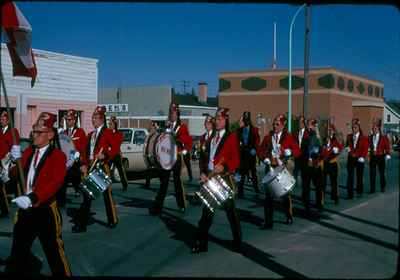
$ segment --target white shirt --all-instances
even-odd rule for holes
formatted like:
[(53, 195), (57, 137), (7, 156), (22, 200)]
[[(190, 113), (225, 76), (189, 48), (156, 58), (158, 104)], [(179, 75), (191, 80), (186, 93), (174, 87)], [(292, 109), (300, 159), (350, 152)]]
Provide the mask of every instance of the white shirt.
[(298, 138), (299, 144), (300, 147), (302, 142), (302, 141), (305, 129), (306, 128), (302, 128), (299, 132)]
[(376, 133), (378, 134), (374, 134), (373, 139), (373, 145), (374, 153), (377, 149), (377, 148), (380, 136), (380, 133)]
[[(212, 139), (210, 145), (210, 154), (209, 159), (208, 168), (210, 171), (214, 170), (214, 159), (216, 151), (221, 140), (225, 132), (225, 129), (218, 131), (214, 137)], [(216, 141), (218, 134), (219, 136), (218, 142)]]
[(282, 130), (281, 132), (275, 133), (272, 136), (272, 145), (273, 147), (272, 152), (272, 156), (276, 158), (279, 158), (280, 152), (280, 139), (282, 134)]
[(212, 130), (208, 131), (207, 131), (205, 136), (205, 140), (207, 140), (211, 137), (212, 131)]
[(74, 127), (70, 127), (72, 128), (68, 128), (68, 135), (72, 137), (74, 132)]
[(353, 148), (355, 149), (356, 148), (359, 136), (360, 133), (358, 132), (354, 135), (353, 136)]
[(6, 126), (2, 129), (2, 133), (4, 134), (7, 130), (8, 129), (8, 125)]
[(49, 146), (50, 145), (46, 145), (38, 150), (39, 153), (38, 158), (36, 164), (36, 166), (34, 166), (35, 160), (34, 161), (35, 157), (36, 151), (35, 152), (33, 155), (32, 159), (28, 173), (27, 180), (27, 186), (28, 186), (26, 195), (32, 192), (32, 188), (33, 180), (35, 176), (36, 170), (36, 168), (40, 161), (43, 155)]
[[(102, 124), (101, 126), (100, 126), (95, 130), (94, 130), (90, 140), (91, 141), (90, 144), (90, 154), (89, 159), (94, 159), (94, 155), (93, 154), (96, 141), (97, 138), (103, 126)], [(94, 136), (95, 133), (95, 138)]]

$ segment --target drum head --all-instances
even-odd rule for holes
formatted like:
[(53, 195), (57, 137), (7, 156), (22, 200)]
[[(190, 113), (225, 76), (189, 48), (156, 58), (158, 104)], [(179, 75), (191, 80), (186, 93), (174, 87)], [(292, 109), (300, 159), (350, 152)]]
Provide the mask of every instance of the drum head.
[(61, 149), (64, 153), (66, 155), (67, 159), (73, 154), (75, 154), (75, 148), (72, 140), (71, 137), (68, 136), (64, 134), (59, 134), (59, 140), (61, 148)]
[(172, 135), (168, 133), (162, 133), (158, 138), (156, 142), (155, 151), (156, 156), (159, 164), (163, 169), (168, 170), (172, 169), (172, 168), (176, 162), (177, 158), (177, 147), (174, 139)]

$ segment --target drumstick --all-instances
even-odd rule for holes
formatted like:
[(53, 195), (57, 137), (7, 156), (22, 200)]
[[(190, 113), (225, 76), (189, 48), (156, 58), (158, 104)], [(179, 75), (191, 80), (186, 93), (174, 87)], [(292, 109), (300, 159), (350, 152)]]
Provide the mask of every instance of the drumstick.
[[(89, 174), (93, 168), (96, 164), (98, 160), (98, 158), (96, 158), (89, 170)], [(100, 154), (102, 152), (103, 148), (102, 146), (98, 154)]]

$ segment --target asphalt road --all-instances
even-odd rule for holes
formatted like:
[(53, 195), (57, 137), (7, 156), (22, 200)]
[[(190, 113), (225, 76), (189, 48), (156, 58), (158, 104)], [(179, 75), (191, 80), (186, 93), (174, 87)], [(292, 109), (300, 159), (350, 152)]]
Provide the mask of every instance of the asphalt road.
[[(301, 187), (296, 187), (294, 193), (294, 224), (288, 225), (284, 224), (285, 218), (283, 212), (279, 210), (275, 212), (275, 224), (273, 230), (260, 230), (259, 226), (263, 220), (262, 195), (258, 196), (253, 192), (251, 186), (245, 188), (245, 199), (236, 200), (243, 234), (244, 247), (241, 253), (236, 253), (230, 250), (229, 242), (232, 238), (228, 221), (223, 211), (217, 211), (210, 232), (209, 252), (196, 255), (191, 255), (190, 248), (201, 212), (202, 205), (190, 204), (185, 214), (178, 212), (171, 182), (161, 217), (149, 216), (148, 210), (159, 186), (158, 179), (152, 179), (150, 189), (144, 188), (144, 180), (131, 182), (127, 192), (122, 192), (121, 184), (113, 184), (113, 192), (119, 217), (119, 224), (114, 230), (105, 226), (106, 218), (103, 200), (98, 198), (92, 206), (94, 223), (89, 226), (87, 233), (72, 233), (69, 213), (80, 206), (81, 198), (73, 196), (73, 191), (68, 193), (72, 201), (62, 210), (63, 218), (63, 239), (73, 275), (78, 276), (200, 277), (235, 277), (276, 278), (287, 277), (337, 278), (387, 278), (395, 275), (397, 265), (399, 197), (399, 161), (396, 154), (389, 163), (387, 176), (388, 182), (386, 193), (380, 193), (378, 184), (376, 194), (368, 194), (369, 189), (368, 168), (365, 173), (365, 194), (348, 201), (344, 186), (346, 181), (346, 170), (343, 164), (340, 173), (340, 204), (335, 206), (328, 193), (325, 202), (325, 210), (319, 214), (314, 208), (311, 216), (305, 216), (300, 198)], [(12, 237), (12, 217), (0, 219), (0, 258), (5, 259), (10, 252)], [(51, 274), (39, 242), (36, 240), (31, 251), (43, 261), (42, 276)], [(194, 192), (199, 188), (198, 183), (187, 184), (187, 193), (190, 202)], [(197, 167), (197, 162), (192, 162), (193, 167)], [(198, 175), (198, 168), (193, 174)], [(0, 265), (0, 272), (5, 268)], [(15, 205), (11, 212), (15, 213)]]

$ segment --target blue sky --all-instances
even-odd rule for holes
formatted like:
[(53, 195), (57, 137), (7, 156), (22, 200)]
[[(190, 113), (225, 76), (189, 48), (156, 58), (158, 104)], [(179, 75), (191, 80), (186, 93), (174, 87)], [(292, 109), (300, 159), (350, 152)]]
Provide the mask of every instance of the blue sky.
[[(209, 95), (216, 95), (218, 88), (218, 74), (225, 71), (256, 70), (270, 67), (273, 53), (272, 42), (273, 21), (277, 21), (277, 60), (278, 68), (288, 68), (288, 43), (289, 23), (298, 6), (282, 4), (227, 4), (195, 3), (128, 3), (100, 2), (96, 3), (64, 2), (15, 2), (31, 23), (33, 30), (33, 48), (99, 59), (99, 87), (103, 87), (169, 84), (175, 87), (178, 91), (182, 90), (180, 80), (190, 80), (190, 87), (197, 89), (198, 81), (206, 81), (209, 85)], [(385, 97), (389, 99), (400, 99), (400, 13), (394, 6), (374, 5), (323, 5), (312, 7), (311, 56), (311, 67), (330, 66), (381, 81), (385, 86)], [(303, 68), (304, 36), (304, 12), (300, 12), (294, 27), (293, 48), (293, 67)]]

